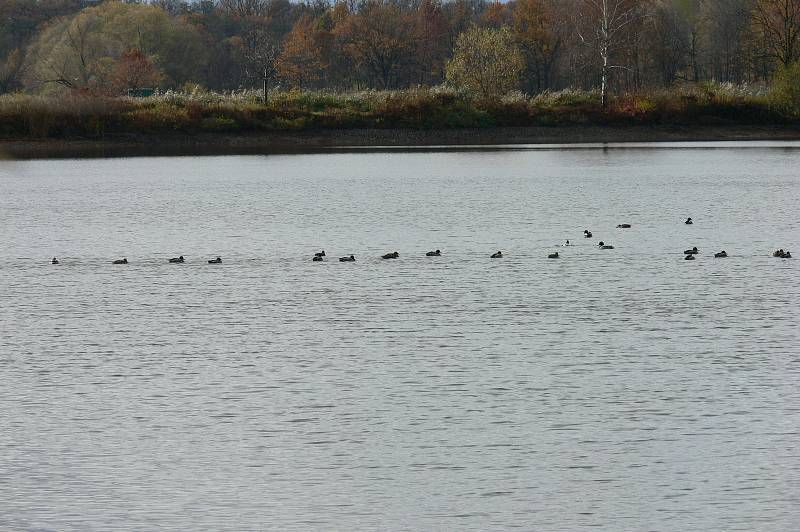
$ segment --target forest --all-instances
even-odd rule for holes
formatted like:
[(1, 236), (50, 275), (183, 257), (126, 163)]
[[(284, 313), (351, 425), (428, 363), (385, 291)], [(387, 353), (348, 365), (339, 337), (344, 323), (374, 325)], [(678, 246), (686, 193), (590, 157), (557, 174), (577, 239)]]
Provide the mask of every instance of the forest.
[[(627, 121), (692, 121), (705, 114), (713, 119), (752, 122), (795, 121), (800, 115), (800, 0), (513, 0), (504, 3), (479, 0), (360, 0), (291, 2), (287, 0), (0, 0), (0, 135), (96, 135), (112, 129), (237, 130), (324, 127), (455, 127)], [(89, 122), (61, 124), (65, 117), (83, 113), (96, 117)]]

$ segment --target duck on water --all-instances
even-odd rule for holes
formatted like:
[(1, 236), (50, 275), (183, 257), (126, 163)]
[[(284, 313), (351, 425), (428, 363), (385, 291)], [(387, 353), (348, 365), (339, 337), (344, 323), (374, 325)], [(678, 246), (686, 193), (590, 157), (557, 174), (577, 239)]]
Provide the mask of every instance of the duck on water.
[(598, 244), (599, 249), (614, 249), (614, 246), (605, 244), (602, 240)]
[(438, 249), (434, 251), (430, 251), (426, 253), (426, 256), (430, 257), (437, 256), (441, 256), (441, 251)]
[(395, 251), (396, 252), (393, 252), (382, 255), (381, 259), (395, 259), (399, 258), (399, 253)]
[(698, 248), (696, 247), (691, 248), (693, 249), (684, 250), (684, 254), (689, 255), (694, 255), (699, 253)]
[(499, 258), (503, 258), (503, 256), (502, 252), (498, 250), (498, 251), (490, 256), (490, 258), (494, 259)]
[(171, 263), (184, 263), (185, 261), (184, 257), (181, 254), (181, 256), (174, 258), (170, 258), (168, 262)]
[(348, 257), (341, 257), (339, 258), (339, 262), (355, 262), (356, 260), (353, 254)]
[(118, 259), (113, 261), (112, 264), (118, 265), (123, 264), (128, 264), (127, 258), (122, 258), (124, 259)]
[(217, 259), (210, 259), (208, 260), (208, 264), (221, 264), (222, 262), (221, 256), (220, 258), (219, 256), (215, 258)]

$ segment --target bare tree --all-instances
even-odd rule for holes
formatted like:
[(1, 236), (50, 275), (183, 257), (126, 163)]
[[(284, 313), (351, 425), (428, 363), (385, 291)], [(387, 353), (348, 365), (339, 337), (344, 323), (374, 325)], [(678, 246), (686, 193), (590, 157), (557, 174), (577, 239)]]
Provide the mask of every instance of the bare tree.
[(241, 18), (264, 16), (267, 12), (269, 0), (219, 0), (219, 9), (224, 12)]
[(271, 35), (265, 29), (257, 28), (246, 32), (242, 38), (242, 53), (244, 60), (244, 74), (246, 78), (253, 80), (259, 80), (262, 84), (263, 95), (262, 96), (265, 105), (267, 101), (269, 84), (277, 78), (277, 61), (280, 55), (280, 49)]
[(626, 67), (610, 64), (610, 57), (629, 40), (633, 24), (647, 14), (646, 2), (639, 0), (577, 0), (577, 22), (576, 26), (581, 43), (595, 46), (600, 57), (601, 63), (601, 103), (604, 108), (607, 103), (609, 73), (611, 69)]
[(771, 55), (783, 66), (787, 67), (800, 57), (800, 0), (756, 0), (753, 18), (755, 23), (762, 33), (770, 50)]
[(753, 33), (757, 29), (752, 26), (751, 15), (753, 8), (751, 0), (728, 0), (724, 2), (703, 2), (699, 13), (700, 27), (699, 61), (708, 76), (719, 81), (736, 82), (753, 81), (758, 70), (757, 66), (764, 53)]
[(396, 5), (386, 2), (374, 0), (368, 0), (356, 14), (350, 16), (337, 30), (337, 35), (344, 52), (360, 67), (368, 74), (374, 84), (384, 89), (388, 89), (394, 86), (399, 72), (410, 54), (412, 42), (411, 33), (412, 27), (409, 20)]
[(150, 0), (150, 4), (158, 7), (170, 14), (175, 16), (190, 10), (189, 0)]

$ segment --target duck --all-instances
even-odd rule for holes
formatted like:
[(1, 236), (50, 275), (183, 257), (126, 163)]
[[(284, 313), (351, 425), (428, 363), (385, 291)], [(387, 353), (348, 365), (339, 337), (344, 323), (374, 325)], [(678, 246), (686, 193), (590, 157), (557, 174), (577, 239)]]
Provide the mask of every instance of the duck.
[(783, 256), (782, 258), (788, 259), (793, 257), (789, 251), (786, 251)]
[(209, 259), (208, 262), (210, 264), (221, 264), (222, 262), (221, 256), (220, 258), (219, 256), (215, 259)]
[(776, 250), (773, 254), (773, 257), (782, 257), (786, 254), (785, 253), (783, 249), (778, 249), (780, 250)]
[(122, 258), (124, 259), (118, 259), (113, 261), (112, 264), (118, 265), (119, 264), (128, 264), (127, 258)]
[(693, 223), (692, 219), (690, 216), (684, 223), (687, 225), (692, 225)]
[(549, 259), (555, 259), (559, 258), (559, 253), (557, 252), (550, 254), (548, 256)]
[(430, 257), (435, 256), (441, 256), (441, 251), (438, 249), (434, 251), (430, 251), (426, 253), (426, 256)]
[(322, 262), (324, 257), (317, 254), (315, 254), (315, 255), (312, 259), (312, 261), (317, 262)]
[(494, 259), (497, 258), (503, 258), (503, 256), (502, 252), (498, 250), (498, 251), (490, 256), (490, 258)]
[(602, 241), (601, 240), (598, 244), (598, 247), (601, 249), (613, 249), (615, 248), (611, 245), (607, 245)]
[(572, 246), (572, 245), (569, 240), (566, 240), (566, 244), (565, 242), (564, 247), (568, 247)]
[(716, 253), (715, 252), (714, 257), (717, 258), (724, 258), (728, 257), (728, 256), (725, 250), (720, 251), (722, 252)]
[(689, 255), (693, 255), (699, 253), (699, 252), (697, 247), (693, 247), (692, 249), (686, 250), (685, 249), (684, 254)]
[(617, 228), (631, 228), (631, 224), (623, 223), (625, 224), (621, 224), (617, 225)]
[(51, 264), (56, 265), (60, 264), (57, 258), (55, 257), (53, 257), (51, 261)]
[(382, 259), (395, 259), (399, 258), (399, 253), (395, 251), (396, 252), (393, 252), (382, 255)]
[(176, 258), (170, 258), (168, 262), (171, 263), (184, 263), (185, 261), (184, 257), (182, 255)]
[(584, 230), (584, 237), (587, 238), (592, 238), (593, 235), (592, 234), (589, 230)]
[(685, 260), (695, 260), (695, 256), (692, 254), (689, 254), (685, 255)]
[(325, 257), (326, 255), (324, 250), (321, 250), (323, 251), (314, 254), (315, 257)]
[(356, 260), (353, 254), (348, 257), (341, 257), (339, 258), (339, 262), (352, 262), (356, 261)]

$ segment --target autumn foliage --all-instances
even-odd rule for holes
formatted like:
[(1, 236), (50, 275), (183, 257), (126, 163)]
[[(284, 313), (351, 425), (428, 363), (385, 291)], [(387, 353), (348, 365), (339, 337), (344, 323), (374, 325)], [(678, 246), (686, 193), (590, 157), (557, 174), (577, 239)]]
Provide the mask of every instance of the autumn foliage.
[(157, 87), (164, 78), (163, 73), (158, 70), (150, 59), (137, 49), (132, 49), (123, 53), (116, 65), (113, 77), (114, 84), (118, 91), (124, 91), (149, 87)]
[(88, 2), (81, 0), (0, 0), (0, 92), (25, 91), (32, 94), (122, 95), (132, 88), (151, 86), (163, 91), (195, 87), (221, 92), (259, 88), (266, 103), (269, 92), (290, 89), (335, 91), (392, 90), (448, 85), (484, 98), (501, 98), (516, 90), (532, 96), (543, 92), (599, 89), (603, 102), (628, 95), (719, 81), (763, 89), (800, 59), (800, 0), (512, 0), (505, 2), (478, 0), (356, 0), (293, 2), (287, 0), (119, 1)]

